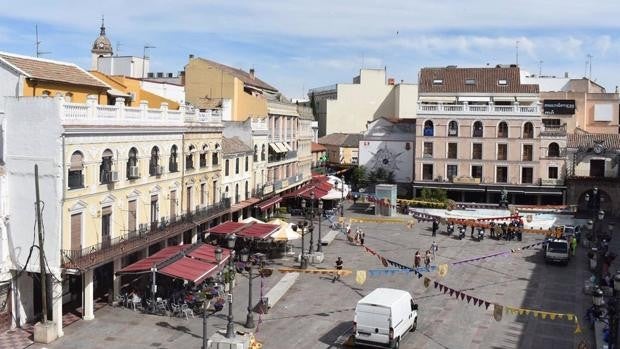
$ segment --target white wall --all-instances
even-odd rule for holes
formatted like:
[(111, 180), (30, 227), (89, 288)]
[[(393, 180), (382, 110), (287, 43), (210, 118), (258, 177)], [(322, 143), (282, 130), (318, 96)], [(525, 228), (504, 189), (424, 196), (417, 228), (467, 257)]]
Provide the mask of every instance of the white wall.
[(122, 75), (130, 77), (139, 78), (146, 77), (149, 70), (149, 59), (144, 60), (142, 57), (124, 56), (113, 56), (109, 57), (98, 57), (97, 71), (101, 72), (108, 75)]
[(144, 90), (165, 98), (172, 100), (180, 104), (185, 104), (185, 91), (184, 86), (174, 85), (174, 84), (154, 82), (146, 81), (142, 81), (141, 86)]
[(22, 95), (22, 91), (20, 81), (20, 75), (11, 68), (7, 66), (0, 62), (0, 112), (4, 109), (4, 105), (3, 98), (9, 96), (16, 97)]
[(418, 86), (414, 84), (400, 84), (395, 86), (395, 117), (402, 119), (415, 119), (417, 114)]
[[(415, 143), (411, 141), (407, 142), (403, 141), (378, 141), (374, 140), (366, 141), (361, 140), (359, 146), (359, 163), (369, 171), (382, 167), (389, 172), (394, 171), (395, 181), (401, 183), (408, 183), (413, 181), (413, 165), (414, 157), (413, 155)], [(409, 150), (406, 149), (406, 143), (409, 143)]]
[[(38, 163), (40, 198), (44, 202), (43, 221), (45, 232), (45, 252), (49, 267), (55, 273), (59, 271), (61, 246), (60, 235), (60, 212), (62, 193), (62, 128), (60, 124), (59, 113), (60, 103), (56, 98), (6, 98), (6, 154), (5, 158), (9, 190), (8, 208), (12, 215), (9, 224), (9, 245), (11, 256), (16, 268), (21, 268), (25, 265), (29, 250), (33, 243), (35, 216), (34, 206), (35, 196), (34, 165)], [(25, 270), (39, 272), (39, 257), (35, 250)]]

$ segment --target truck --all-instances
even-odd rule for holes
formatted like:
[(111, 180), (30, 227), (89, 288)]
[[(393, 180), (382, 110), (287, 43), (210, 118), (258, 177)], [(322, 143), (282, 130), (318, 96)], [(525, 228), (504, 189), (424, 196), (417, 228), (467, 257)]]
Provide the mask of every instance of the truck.
[(378, 288), (358, 301), (355, 311), (353, 335), (355, 345), (390, 348), (399, 348), (402, 338), (409, 332), (415, 331), (417, 327), (418, 313), (418, 304), (415, 303), (409, 292), (402, 290), (386, 288)]
[(545, 261), (549, 263), (550, 262), (568, 264), (570, 256), (570, 244), (567, 239), (563, 238), (557, 238), (553, 239), (548, 239), (545, 243), (543, 248)]

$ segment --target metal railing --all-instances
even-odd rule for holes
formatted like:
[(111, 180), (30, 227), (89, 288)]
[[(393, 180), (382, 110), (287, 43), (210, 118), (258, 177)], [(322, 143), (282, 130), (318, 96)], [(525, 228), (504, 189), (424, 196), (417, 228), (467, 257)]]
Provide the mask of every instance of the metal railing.
[(521, 106), (517, 104), (505, 106), (503, 105), (479, 105), (457, 104), (419, 104), (417, 109), (419, 113), (434, 114), (449, 113), (460, 113), (483, 114), (517, 114), (540, 115), (540, 110), (538, 106)]
[(62, 262), (62, 266), (65, 268), (85, 270), (128, 254), (170, 237), (180, 234), (187, 230), (229, 211), (231, 207), (230, 199), (224, 198), (220, 203), (202, 208), (197, 209), (181, 216), (176, 216), (169, 220), (165, 219), (144, 225), (139, 231), (131, 231), (125, 234), (82, 249), (74, 250), (61, 250)]

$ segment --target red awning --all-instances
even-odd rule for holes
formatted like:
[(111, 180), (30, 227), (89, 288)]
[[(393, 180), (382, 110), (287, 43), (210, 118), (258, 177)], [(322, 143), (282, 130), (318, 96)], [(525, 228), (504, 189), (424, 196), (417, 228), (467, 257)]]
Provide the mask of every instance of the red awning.
[(307, 186), (303, 186), (305, 187), (299, 188), (289, 193), (285, 194), (284, 193), (284, 197), (293, 197), (300, 196), (304, 194), (312, 189), (312, 187)]
[(256, 206), (261, 210), (262, 211), (282, 201), (282, 197), (278, 196), (275, 196), (271, 198), (266, 200)]
[(179, 278), (196, 283), (197, 284), (201, 282), (217, 270), (217, 264), (207, 263), (197, 259), (187, 257), (183, 257), (169, 265), (164, 267), (157, 272), (167, 276)]
[(234, 222), (229, 221), (209, 229), (209, 233), (222, 234), (228, 234), (235, 233), (239, 237), (258, 239), (265, 239), (275, 232), (280, 229), (280, 225), (267, 224), (252, 222), (248, 223)]
[(127, 266), (119, 271), (118, 273), (138, 273), (149, 272), (151, 268), (164, 261), (172, 257), (181, 251), (189, 248), (193, 245), (176, 245), (165, 248), (150, 256), (146, 258)]
[[(217, 264), (215, 256), (215, 251), (217, 247), (212, 245), (207, 244), (203, 244), (198, 247), (187, 254), (187, 256), (201, 260), (209, 263), (213, 263)], [(230, 255), (230, 250), (222, 248), (222, 261), (219, 263), (224, 263), (228, 259)]]

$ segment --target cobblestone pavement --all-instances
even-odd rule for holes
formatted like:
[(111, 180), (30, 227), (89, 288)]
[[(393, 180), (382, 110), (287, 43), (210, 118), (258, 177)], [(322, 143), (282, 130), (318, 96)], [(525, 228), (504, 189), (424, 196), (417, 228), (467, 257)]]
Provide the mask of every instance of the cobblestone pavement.
[[(356, 301), (377, 287), (392, 287), (410, 291), (420, 305), (418, 330), (400, 343), (403, 348), (575, 348), (582, 339), (591, 345), (592, 333), (582, 321), (583, 334), (575, 335), (573, 322), (504, 314), (500, 323), (494, 320), (491, 306), (488, 310), (444, 294), (432, 286), (425, 288), (422, 279), (402, 275), (369, 277), (363, 285), (356, 285), (354, 275), (333, 283), (326, 275), (302, 274), (286, 295), (264, 316), (255, 336), (268, 348), (339, 348), (350, 334)], [(497, 257), (450, 268), (441, 282), (450, 287), (494, 303), (557, 312), (577, 313), (581, 321), (586, 309), (591, 303), (591, 297), (582, 295), (583, 282), (588, 276), (585, 250), (580, 250), (568, 266), (546, 265), (538, 248), (515, 253), (508, 257)], [(200, 348), (202, 335), (202, 321), (198, 318), (188, 320), (139, 314), (129, 310), (107, 307), (96, 312), (96, 320), (77, 322), (65, 328), (65, 336), (48, 346), (34, 345), (30, 348)], [(418, 249), (422, 252), (429, 249), (434, 239), (440, 245), (435, 265), (512, 249), (542, 240), (540, 235), (526, 235), (522, 242), (485, 239), (481, 242), (473, 241), (468, 237), (461, 241), (440, 233), (433, 239), (429, 223), (421, 223), (410, 229), (403, 224), (382, 223), (360, 223), (366, 235), (366, 245), (386, 257), (404, 264), (412, 265), (413, 253)], [(326, 261), (313, 267), (331, 269), (337, 256), (343, 256), (345, 269), (364, 270), (382, 267), (377, 259), (340, 235), (329, 247), (325, 247)], [(239, 330), (245, 320), (247, 301), (247, 278), (241, 278), (235, 290), (235, 320)], [(209, 318), (209, 332), (225, 329), (227, 308), (222, 312)], [(265, 281), (265, 290), (277, 282), (282, 274), (276, 273)], [(297, 266), (293, 260), (277, 261), (282, 266)], [(254, 296), (260, 293), (259, 281), (254, 283)]]

